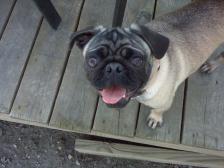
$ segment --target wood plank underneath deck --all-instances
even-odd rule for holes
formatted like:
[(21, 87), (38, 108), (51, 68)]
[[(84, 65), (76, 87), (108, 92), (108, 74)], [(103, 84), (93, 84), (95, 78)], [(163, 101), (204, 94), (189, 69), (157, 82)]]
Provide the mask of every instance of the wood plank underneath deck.
[[(79, 131), (85, 132), (89, 132), (92, 126), (93, 119), (97, 102), (97, 95), (94, 89), (90, 85), (86, 78), (83, 65), (84, 59), (80, 50), (75, 46), (74, 46), (69, 59), (68, 64), (55, 106), (52, 117), (50, 123), (51, 126), (56, 126), (61, 128)], [(111, 26), (112, 24), (113, 13), (115, 5), (115, 0), (86, 0), (83, 8), (78, 29), (82, 29), (88, 26), (97, 26), (101, 24), (105, 26)]]
[[(124, 136), (130, 136), (130, 137), (134, 136), (136, 126), (137, 116), (139, 108), (139, 104), (135, 101), (130, 101), (128, 105), (126, 107), (119, 110), (118, 109), (114, 109), (108, 108), (100, 99), (96, 113), (93, 129), (93, 133), (96, 132), (106, 133), (108, 134)], [(129, 25), (135, 21), (139, 11), (147, 6), (149, 7), (148, 10), (152, 15), (153, 13), (155, 1), (153, 0), (143, 0), (139, 1), (133, 0), (129, 0), (128, 2), (127, 0), (127, 5), (125, 10), (124, 21), (123, 25), (129, 26)]]
[(123, 158), (153, 161), (155, 162), (166, 163), (186, 165), (200, 166), (205, 167), (219, 168), (223, 168), (224, 162), (224, 157), (220, 157), (190, 152), (174, 150), (144, 146), (129, 145), (125, 144), (111, 143), (97, 141), (85, 140), (77, 139), (75, 144), (75, 148), (78, 152), (97, 155), (114, 157)]
[(63, 71), (67, 56), (68, 48), (69, 46), (70, 36), (76, 26), (82, 2), (82, 0), (54, 0), (54, 4), (60, 15), (63, 18), (61, 23), (57, 30), (58, 31), (53, 30), (48, 23), (44, 20), (32, 52), (17, 95), (12, 109), (11, 116), (17, 118), (33, 121), (46, 123), (51, 113), (51, 111)]
[[(182, 143), (187, 145), (194, 146), (211, 149), (220, 150), (224, 151), (224, 79), (223, 77), (224, 67), (220, 66), (217, 70), (210, 74), (203, 74), (198, 72), (191, 76), (188, 81), (188, 87), (186, 103), (186, 107), (184, 121), (184, 125)], [(224, 45), (218, 49), (213, 56), (213, 58), (217, 54), (224, 51)]]
[(151, 145), (158, 147), (162, 147), (170, 149), (176, 149), (186, 151), (194, 152), (204, 154), (219, 156), (223, 157), (224, 155), (224, 151), (220, 151), (203, 148), (192, 146), (180, 144), (176, 144), (165, 142), (152, 140), (148, 139), (144, 139), (136, 137), (131, 137), (119, 136), (97, 132), (97, 134), (90, 132), (91, 133), (74, 130), (75, 131), (71, 130), (65, 129), (59, 127), (55, 127), (47, 124), (48, 123), (42, 123), (24, 120), (13, 118), (8, 115), (10, 114), (0, 113), (0, 120), (4, 120), (5, 121), (19, 123), (24, 124), (41, 127), (52, 129), (55, 129), (65, 131), (78, 133), (90, 135), (96, 135), (101, 137), (115, 139), (124, 141), (128, 142), (132, 142), (140, 144)]
[[(162, 127), (159, 127), (154, 130), (153, 130), (147, 126), (147, 118), (150, 112), (150, 108), (143, 105), (142, 105), (140, 110), (138, 123), (137, 127), (136, 136), (142, 138), (146, 138), (158, 141), (162, 141), (174, 143), (180, 143), (181, 124), (182, 118), (183, 97), (184, 93), (184, 84), (182, 84), (177, 91), (175, 99), (171, 108), (171, 109), (166, 112), (165, 112), (163, 120), (164, 120)], [(157, 3), (155, 17), (159, 16), (168, 12), (175, 10), (179, 8), (187, 3), (190, 3), (190, 0), (187, 0), (179, 1), (179, 3), (176, 3), (176, 0), (169, 0), (169, 3), (165, 0), (158, 0)]]
[[(0, 112), (7, 113), (9, 112), (12, 103), (20, 81), (21, 75), (23, 71), (26, 64), (26, 61), (29, 57), (30, 49), (32, 48), (32, 44), (35, 39), (35, 35), (36, 35), (41, 18), (41, 14), (35, 6), (32, 1), (28, 0), (19, 0), (16, 4), (10, 18), (1, 40), (0, 43), (0, 103)], [(3, 2), (7, 3), (9, 0), (1, 0), (0, 4)]]

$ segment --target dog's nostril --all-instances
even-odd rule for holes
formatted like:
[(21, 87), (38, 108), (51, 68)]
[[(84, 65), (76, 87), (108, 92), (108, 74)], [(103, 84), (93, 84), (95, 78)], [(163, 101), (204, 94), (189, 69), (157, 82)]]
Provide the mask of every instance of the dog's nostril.
[(116, 72), (119, 73), (121, 73), (123, 70), (123, 66), (119, 64), (116, 68)]
[(111, 66), (106, 65), (108, 66), (106, 66), (106, 71), (107, 73), (111, 73), (112, 71), (112, 70)]

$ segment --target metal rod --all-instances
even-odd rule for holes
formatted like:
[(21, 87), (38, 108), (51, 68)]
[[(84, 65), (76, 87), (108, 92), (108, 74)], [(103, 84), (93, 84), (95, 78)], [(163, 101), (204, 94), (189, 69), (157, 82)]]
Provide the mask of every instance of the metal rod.
[(33, 0), (36, 4), (39, 9), (43, 14), (46, 19), (51, 26), (52, 28), (56, 30), (58, 27), (61, 21), (61, 18), (59, 14), (58, 13), (50, 0)]
[(126, 5), (127, 1), (128, 0), (116, 0), (116, 3), (114, 11), (113, 22), (112, 26), (114, 27), (118, 27), (122, 26), (123, 19)]

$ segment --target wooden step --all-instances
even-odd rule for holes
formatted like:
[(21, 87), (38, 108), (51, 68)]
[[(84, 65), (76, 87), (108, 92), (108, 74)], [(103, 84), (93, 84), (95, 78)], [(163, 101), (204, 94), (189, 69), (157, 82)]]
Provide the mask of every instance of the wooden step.
[(221, 168), (223, 168), (224, 162), (224, 157), (220, 157), (190, 152), (176, 150), (172, 150), (163, 148), (158, 148), (146, 146), (132, 145), (123, 144), (119, 143), (111, 143), (99, 141), (85, 140), (81, 139), (77, 139), (75, 143), (75, 150), (82, 153), (113, 157), (130, 159), (150, 161), (164, 163), (187, 165), (188, 165), (204, 167)]

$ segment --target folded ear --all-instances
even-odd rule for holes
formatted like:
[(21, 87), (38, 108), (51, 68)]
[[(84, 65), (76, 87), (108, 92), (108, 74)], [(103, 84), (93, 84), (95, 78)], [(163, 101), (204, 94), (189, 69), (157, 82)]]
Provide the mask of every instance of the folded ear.
[(101, 32), (102, 29), (104, 29), (103, 26), (99, 26), (95, 27), (91, 26), (89, 27), (88, 27), (82, 30), (74, 32), (71, 36), (70, 47), (71, 48), (73, 47), (74, 43), (81, 49), (83, 49), (85, 46), (89, 41), (90, 40), (98, 33)]
[(142, 25), (138, 25), (134, 24), (130, 27), (131, 32), (135, 33), (136, 34), (144, 40), (149, 46), (151, 50), (153, 55), (158, 59), (160, 59), (164, 56), (168, 49), (169, 45), (169, 39), (166, 37), (154, 31), (153, 31), (146, 27)]

